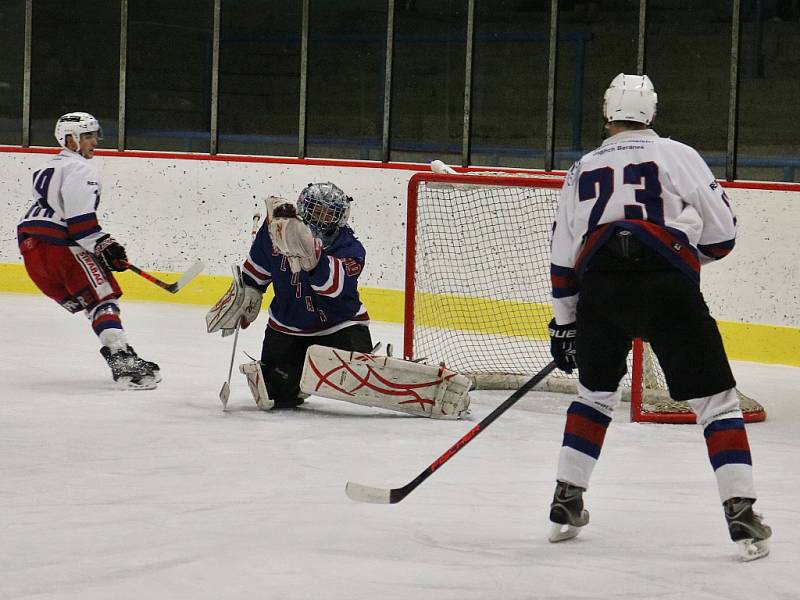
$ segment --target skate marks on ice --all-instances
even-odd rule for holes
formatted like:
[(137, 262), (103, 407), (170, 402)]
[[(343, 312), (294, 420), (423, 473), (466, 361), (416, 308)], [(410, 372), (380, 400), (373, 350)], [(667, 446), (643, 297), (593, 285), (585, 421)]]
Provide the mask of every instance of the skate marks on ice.
[[(595, 600), (600, 597), (717, 600), (795, 597), (800, 531), (797, 506), (796, 432), (800, 425), (800, 369), (758, 365), (733, 365), (745, 389), (764, 390), (770, 420), (748, 427), (758, 472), (759, 508), (775, 531), (770, 557), (743, 565), (728, 535), (700, 432), (693, 427), (628, 424), (621, 413), (612, 426), (585, 503), (593, 518), (578, 538), (554, 545), (547, 542), (549, 508), (566, 404), (537, 404), (537, 397), (526, 397), (405, 502), (391, 507), (352, 503), (341, 491), (347, 478), (383, 485), (407, 481), (509, 394), (477, 392), (471, 422), (437, 422), (312, 397), (299, 409), (271, 414), (257, 411), (243, 377), (231, 381), (230, 415), (220, 412), (217, 392), (230, 362), (230, 346), (204, 333), (205, 308), (128, 302), (122, 312), (136, 349), (162, 366), (163, 381), (155, 391), (117, 392), (85, 318), (69, 315), (54, 303), (28, 295), (0, 294), (0, 310), (14, 315), (0, 341), (0, 379), (6, 387), (0, 403), (0, 510), (5, 517), (4, 547), (11, 549), (0, 561), (0, 596), (70, 600), (102, 598), (244, 599), (260, 593), (281, 598), (466, 600), (501, 599)], [(263, 323), (242, 332), (240, 348), (259, 352)], [(400, 338), (399, 326), (375, 324), (375, 339)]]

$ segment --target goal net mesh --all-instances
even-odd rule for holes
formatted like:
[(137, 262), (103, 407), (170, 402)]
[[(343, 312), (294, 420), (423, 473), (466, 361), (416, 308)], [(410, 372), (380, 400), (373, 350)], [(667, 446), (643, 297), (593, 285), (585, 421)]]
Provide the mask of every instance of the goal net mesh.
[[(470, 374), (478, 388), (507, 389), (517, 387), (551, 361), (547, 325), (551, 319), (550, 242), (561, 180), (512, 176), (418, 174), (412, 178), (409, 188), (405, 334), (405, 356), (445, 362), (451, 369)], [(636, 344), (640, 350), (629, 355), (628, 373), (621, 384), (626, 401), (635, 388), (632, 414), (637, 421), (692, 422), (694, 417), (684, 402), (671, 401), (657, 359), (646, 344)], [(556, 372), (539, 389), (574, 393), (576, 376)], [(748, 420), (762, 420), (765, 412), (759, 403), (739, 394)], [(635, 383), (631, 378), (634, 357), (640, 361), (642, 376)]]

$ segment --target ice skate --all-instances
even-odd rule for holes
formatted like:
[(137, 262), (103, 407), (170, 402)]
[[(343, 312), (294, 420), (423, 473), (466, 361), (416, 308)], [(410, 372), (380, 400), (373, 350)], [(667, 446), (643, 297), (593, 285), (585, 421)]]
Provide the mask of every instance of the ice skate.
[(767, 556), (769, 552), (769, 539), (772, 533), (771, 528), (764, 523), (761, 515), (752, 510), (755, 499), (735, 497), (725, 501), (723, 505), (731, 539), (738, 544), (740, 558), (744, 561), (752, 561)]
[(161, 380), (158, 364), (142, 360), (130, 346), (113, 352), (109, 347), (104, 346), (100, 349), (100, 353), (105, 359), (111, 369), (114, 381), (129, 389), (154, 389)]
[(583, 507), (582, 493), (585, 489), (558, 480), (551, 507), (550, 514), (550, 520), (553, 524), (549, 536), (549, 542), (555, 543), (574, 538), (589, 521), (589, 513)]
[(295, 398), (287, 399), (280, 399), (276, 400), (274, 404), (274, 408), (279, 409), (290, 409), (295, 408), (303, 404), (306, 396), (299, 396)]
[(158, 364), (154, 362), (142, 359), (137, 355), (132, 346), (128, 345), (128, 350), (134, 354), (140, 360), (152, 371), (154, 379), (156, 383), (161, 383), (162, 379), (160, 372), (160, 368)]

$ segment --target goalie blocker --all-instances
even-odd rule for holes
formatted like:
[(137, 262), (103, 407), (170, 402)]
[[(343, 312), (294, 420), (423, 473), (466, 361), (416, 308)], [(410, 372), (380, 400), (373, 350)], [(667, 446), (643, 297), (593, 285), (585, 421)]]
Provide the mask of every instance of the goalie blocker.
[(257, 318), (261, 308), (263, 293), (243, 283), (241, 270), (240, 266), (233, 266), (233, 280), (228, 290), (223, 296), (208, 312), (205, 316), (208, 334), (222, 330), (222, 338), (231, 335), (236, 331), (237, 325), (246, 328)]
[(470, 379), (443, 366), (432, 366), (395, 358), (354, 351), (345, 351), (313, 344), (307, 351), (300, 385), (302, 392), (361, 405), (387, 409), (414, 415), (436, 418), (457, 418), (468, 413), (470, 398), (468, 392), (471, 385)]

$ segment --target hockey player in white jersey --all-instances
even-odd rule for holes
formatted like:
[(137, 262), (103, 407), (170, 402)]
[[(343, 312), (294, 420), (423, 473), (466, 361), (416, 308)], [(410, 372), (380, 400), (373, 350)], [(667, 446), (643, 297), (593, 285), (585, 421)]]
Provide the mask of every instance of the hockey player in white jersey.
[(578, 398), (569, 406), (557, 470), (557, 484), (549, 515), (553, 525), (549, 540), (556, 542), (574, 537), (589, 520), (582, 497), (602, 448), (604, 436), (620, 397), (619, 384), (626, 371), (626, 359), (634, 336), (648, 339), (663, 369), (672, 399), (688, 402), (703, 430), (732, 540), (738, 543), (744, 561), (766, 556), (771, 530), (751, 508), (756, 499), (748, 440), (732, 374), (715, 320), (710, 315), (699, 287), (701, 265), (726, 257), (735, 245), (736, 220), (724, 191), (698, 153), (692, 147), (660, 136), (649, 127), (656, 111), (657, 95), (648, 76), (618, 74), (605, 93), (603, 110), (608, 136), (600, 147), (582, 157), (568, 172), (561, 193), (553, 235), (551, 272), (554, 320), (550, 322), (551, 351), (559, 369), (569, 372), (579, 367)]
[(110, 368), (114, 381), (124, 387), (136, 389), (153, 389), (161, 379), (159, 365), (141, 359), (129, 344), (121, 321), (118, 299), (123, 294), (112, 272), (127, 270), (127, 256), (124, 248), (99, 226), (96, 213), (101, 197), (100, 171), (91, 163), (97, 144), (102, 138), (102, 131), (96, 118), (86, 112), (72, 112), (59, 117), (55, 127), (55, 137), (63, 150), (33, 174), (33, 203), (16, 227), (19, 246), (28, 275), (41, 291), (72, 313), (84, 311), (102, 345), (100, 351)]

